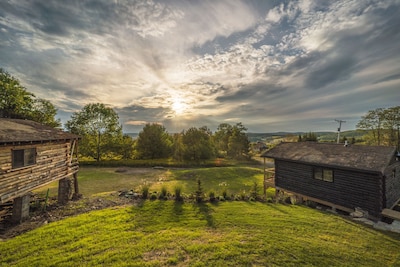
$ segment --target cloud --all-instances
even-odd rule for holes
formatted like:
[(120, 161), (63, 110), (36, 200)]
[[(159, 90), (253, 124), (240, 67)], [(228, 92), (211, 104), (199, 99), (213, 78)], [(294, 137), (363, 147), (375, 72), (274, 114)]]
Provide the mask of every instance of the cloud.
[(252, 131), (274, 127), (284, 130), (285, 120), (287, 129), (315, 127), (320, 123), (338, 116), (346, 117), (348, 121), (357, 120), (361, 114), (372, 108), (398, 104), (395, 100), (399, 85), (400, 35), (399, 2), (395, 0), (381, 1), (286, 1), (282, 2), (225, 0), (221, 1), (105, 1), (46, 1), (42, 0), (26, 1), (13, 0), (0, 2), (0, 60), (2, 67), (21, 80), (25, 86), (39, 97), (46, 98), (56, 105), (63, 120), (68, 119), (68, 115), (89, 103), (102, 102), (115, 108), (126, 131), (139, 131), (142, 122), (159, 122), (177, 131), (193, 126), (206, 125), (212, 128), (224, 121), (240, 120)]

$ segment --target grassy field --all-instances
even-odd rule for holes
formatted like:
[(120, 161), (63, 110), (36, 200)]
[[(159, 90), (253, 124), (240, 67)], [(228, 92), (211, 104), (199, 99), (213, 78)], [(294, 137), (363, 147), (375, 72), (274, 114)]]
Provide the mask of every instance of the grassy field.
[(169, 201), (146, 201), (138, 205), (96, 211), (52, 223), (12, 239), (0, 243), (1, 266), (396, 266), (400, 265), (400, 240), (394, 235), (390, 235), (376, 231), (338, 216), (302, 206), (240, 201), (222, 202), (216, 204), (202, 203), (198, 204)]
[[(382, 232), (352, 221), (348, 218), (303, 206), (249, 201), (228, 201), (213, 203), (196, 203), (153, 200), (143, 200), (138, 203), (95, 211), (52, 222), (13, 238), (0, 241), (0, 266), (400, 266), (400, 234)], [(196, 189), (196, 180), (201, 179), (204, 193), (212, 191), (219, 195), (226, 191), (230, 194), (238, 194), (250, 191), (255, 182), (259, 184), (260, 194), (263, 175), (262, 169), (253, 167), (230, 167), (187, 169), (159, 169), (105, 168), (83, 167), (79, 173), (79, 187), (85, 198), (104, 196), (112, 192), (123, 190), (139, 190), (145, 183), (150, 187), (150, 191), (160, 191), (161, 187), (166, 187), (170, 193), (178, 184), (182, 189), (183, 194), (192, 194)], [(56, 194), (56, 183), (48, 186), (52, 195)], [(37, 192), (47, 192), (46, 187)]]
[[(168, 191), (173, 194), (175, 186), (179, 185), (182, 189), (182, 194), (191, 194), (195, 192), (197, 185), (196, 180), (200, 178), (205, 195), (213, 190), (217, 195), (221, 195), (225, 190), (228, 195), (235, 194), (247, 193), (252, 189), (255, 181), (258, 185), (260, 194), (262, 194), (262, 190), (263, 172), (261, 168), (251, 167), (232, 167), (177, 169), (127, 168), (105, 168), (85, 167), (80, 169), (78, 176), (80, 192), (85, 196), (92, 196), (100, 193), (117, 191), (130, 190), (140, 191), (140, 186), (147, 185), (150, 187), (150, 192), (159, 192), (164, 185)], [(53, 196), (57, 195), (57, 191), (58, 183), (53, 183), (36, 191), (44, 196), (48, 188), (50, 188), (50, 195)]]

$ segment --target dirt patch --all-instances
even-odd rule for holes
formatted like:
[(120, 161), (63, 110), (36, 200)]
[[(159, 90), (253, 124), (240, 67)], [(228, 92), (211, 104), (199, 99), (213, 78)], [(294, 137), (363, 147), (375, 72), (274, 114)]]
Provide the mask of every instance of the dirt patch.
[(166, 170), (162, 167), (144, 168), (140, 168), (124, 167), (120, 167), (115, 170), (115, 172), (129, 174), (150, 174), (159, 172), (161, 170)]

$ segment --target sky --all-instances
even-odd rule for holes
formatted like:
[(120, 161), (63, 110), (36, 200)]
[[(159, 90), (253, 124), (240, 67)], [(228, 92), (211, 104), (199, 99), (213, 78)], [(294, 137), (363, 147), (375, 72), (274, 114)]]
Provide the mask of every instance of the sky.
[(57, 116), (63, 123), (89, 103), (103, 103), (115, 110), (119, 116), (124, 132), (140, 132), (146, 123), (160, 123), (170, 132), (178, 132), (193, 127), (207, 126), (214, 132), (221, 123), (235, 124), (241, 122), (250, 132), (305, 131), (336, 131), (339, 125), (335, 120), (343, 120), (342, 131), (355, 129), (358, 121), (371, 109), (400, 106), (400, 0), (297, 1), (177, 0), (149, 1), (107, 0), (1, 0), (0, 5), (0, 67), (20, 80), (21, 84), (38, 97), (49, 100), (58, 110)]

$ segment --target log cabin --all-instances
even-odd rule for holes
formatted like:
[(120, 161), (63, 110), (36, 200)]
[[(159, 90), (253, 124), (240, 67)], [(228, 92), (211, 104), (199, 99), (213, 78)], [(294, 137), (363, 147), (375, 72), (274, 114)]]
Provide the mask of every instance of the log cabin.
[(12, 217), (14, 221), (19, 222), (25, 220), (29, 215), (30, 192), (33, 190), (55, 181), (59, 181), (58, 196), (58, 202), (62, 204), (66, 203), (72, 195), (72, 185), (74, 185), (75, 193), (78, 193), (77, 178), (77, 174), (79, 167), (77, 153), (77, 142), (79, 137), (73, 134), (69, 133), (28, 120), (0, 118), (0, 204), (13, 200), (13, 213)]
[(343, 211), (352, 212), (356, 207), (368, 212), (368, 217), (378, 219), (382, 218), (382, 211), (393, 208), (400, 199), (400, 166), (399, 155), (395, 147), (354, 145), (342, 144), (307, 142), (298, 142), (296, 143), (281, 143), (263, 154), (262, 157), (274, 159), (275, 169), (275, 186), (278, 192), (282, 190), (299, 196)]

